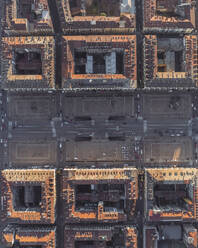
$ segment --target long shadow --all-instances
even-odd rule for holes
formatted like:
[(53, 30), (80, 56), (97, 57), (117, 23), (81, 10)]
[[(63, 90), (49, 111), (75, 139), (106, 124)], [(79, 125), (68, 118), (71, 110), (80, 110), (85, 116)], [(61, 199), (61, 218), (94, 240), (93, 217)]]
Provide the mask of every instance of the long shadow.
[(62, 33), (62, 29), (59, 15), (57, 6), (55, 0), (48, 0), (48, 4), (50, 11), (50, 15), (52, 20), (55, 36), (55, 55), (56, 53), (55, 62), (55, 80), (56, 88), (61, 88), (62, 83), (62, 73), (61, 69), (62, 53), (62, 47), (61, 42), (62, 38), (61, 37)]
[(136, 3), (136, 31), (137, 49), (137, 77), (138, 87), (142, 88), (144, 87), (143, 80), (143, 44), (143, 11), (142, 0), (136, 0), (135, 5)]
[[(56, 89), (60, 89), (62, 84), (62, 72), (61, 68), (62, 60), (62, 46), (61, 42), (62, 38), (62, 30), (61, 23), (56, 2), (56, 0), (48, 0), (48, 5), (50, 10), (50, 14), (52, 21), (54, 30), (55, 46), (55, 83)], [(60, 194), (57, 194), (56, 197), (56, 220), (55, 225), (56, 223), (56, 247), (63, 248), (64, 246), (64, 222), (61, 215), (61, 203)], [(61, 178), (57, 172), (56, 179), (56, 186), (57, 192), (60, 192), (61, 188), (60, 187), (60, 182)]]

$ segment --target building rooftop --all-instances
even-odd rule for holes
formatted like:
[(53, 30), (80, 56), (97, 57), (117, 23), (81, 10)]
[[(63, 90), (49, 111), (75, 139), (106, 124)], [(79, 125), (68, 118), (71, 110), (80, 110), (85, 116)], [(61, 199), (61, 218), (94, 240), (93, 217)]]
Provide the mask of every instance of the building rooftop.
[(145, 215), (149, 221), (169, 221), (173, 220), (182, 221), (186, 220), (187, 221), (194, 219), (197, 219), (197, 197), (196, 190), (197, 181), (196, 177), (197, 173), (197, 169), (191, 168), (171, 168), (167, 169), (163, 168), (155, 168), (151, 169), (146, 169), (145, 171), (146, 181), (145, 185), (146, 193), (145, 197), (147, 202), (146, 204)]
[(38, 33), (42, 34), (51, 33), (53, 32), (53, 27), (50, 14), (50, 11), (47, 0), (16, 0), (12, 1), (3, 1), (3, 28), (4, 34), (13, 35), (19, 34)]
[(197, 247), (197, 230), (193, 225), (187, 224), (180, 225), (175, 223), (169, 225), (163, 224), (155, 226), (145, 226), (144, 231), (144, 248), (164, 248), (168, 246), (171, 247), (193, 247), (193, 248)]
[(144, 60), (143, 64), (144, 70), (144, 81), (146, 87), (169, 87), (173, 86), (178, 87), (192, 87), (197, 85), (197, 80), (198, 76), (197, 71), (197, 35), (181, 35), (171, 36), (149, 35), (145, 35), (144, 40)]
[(198, 248), (198, 96), (197, 92), (198, 80), (198, 20), (197, 1), (192, 0), (27, 0), (0, 0), (0, 59), (0, 241), (5, 247), (36, 248), (185, 248)]
[(127, 246), (129, 243), (131, 248), (137, 248), (138, 246), (137, 239), (138, 241), (138, 232), (135, 226), (107, 226), (109, 227), (95, 225), (90, 228), (88, 226), (86, 227), (78, 226), (74, 227), (70, 227), (66, 226), (65, 229), (65, 244), (68, 244), (73, 248), (73, 247), (78, 248), (89, 247), (94, 245), (94, 247), (108, 246), (112, 247), (113, 246)]
[(136, 88), (137, 84), (136, 65), (136, 36), (126, 36), (110, 35), (102, 36), (64, 36), (63, 41), (62, 74), (62, 84), (63, 88), (88, 88), (86, 87), (95, 88), (114, 88), (118, 87), (131, 88)]
[[(97, 31), (103, 33), (111, 31), (120, 32), (126, 32), (128, 28), (133, 32), (135, 29), (135, 11), (136, 13), (135, 5), (135, 1), (131, 0), (125, 1), (127, 0), (118, 1), (120, 0), (113, 0), (109, 1), (105, 0), (100, 1), (94, 0), (84, 0), (86, 1), (78, 0), (71, 0), (63, 1), (64, 0), (58, 2), (58, 9), (59, 13), (63, 18), (61, 19), (64, 32), (68, 33), (72, 32), (77, 33), (81, 32), (89, 34)], [(111, 8), (113, 4), (114, 8)]]
[(1, 65), (2, 73), (2, 78), (1, 87), (5, 89), (18, 88), (55, 88), (55, 47), (54, 38), (50, 36), (20, 36), (16, 37), (2, 37), (2, 48), (3, 50), (2, 55), (3, 61)]
[[(82, 221), (97, 221), (114, 222), (125, 221), (132, 218), (135, 212), (136, 205), (136, 201), (138, 197), (137, 173), (137, 169), (120, 169), (115, 169), (68, 169), (64, 169), (62, 181), (62, 191), (63, 201), (68, 203), (64, 205), (64, 215), (67, 221), (75, 222)], [(75, 198), (71, 197), (75, 195)]]
[(173, 32), (192, 32), (195, 28), (195, 21), (196, 5), (196, 1), (188, 0), (184, 1), (176, 0), (164, 1), (166, 0), (144, 0), (144, 18), (143, 22), (144, 27), (144, 31)]
[(2, 214), (2, 220), (6, 221), (13, 223), (13, 222), (23, 224), (31, 223), (48, 224), (54, 224), (56, 217), (56, 213), (55, 209), (56, 205), (56, 190), (55, 169), (8, 169), (1, 171), (1, 189), (3, 193), (4, 203), (1, 210)]

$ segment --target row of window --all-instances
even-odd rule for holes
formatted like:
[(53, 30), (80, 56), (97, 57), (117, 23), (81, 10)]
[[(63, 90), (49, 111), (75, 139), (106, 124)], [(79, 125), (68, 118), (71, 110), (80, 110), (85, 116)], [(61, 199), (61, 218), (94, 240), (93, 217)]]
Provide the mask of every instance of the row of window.
[[(39, 177), (39, 170), (33, 169), (22, 170), (28, 175), (20, 175), (20, 170), (11, 170), (15, 173), (11, 179), (9, 176), (9, 170), (2, 171), (1, 185), (2, 189), (1, 195), (2, 199), (1, 213), (4, 220), (11, 220), (17, 223), (54, 223), (56, 219), (56, 208), (57, 194), (61, 201), (61, 208), (58, 212), (65, 218), (66, 222), (88, 222), (116, 222), (133, 220), (139, 212), (136, 206), (136, 200), (142, 200), (142, 192), (139, 196), (139, 188), (144, 188), (145, 218), (151, 221), (167, 221), (174, 219), (181, 221), (197, 221), (198, 217), (196, 213), (198, 197), (196, 193), (197, 182), (196, 175), (196, 169), (188, 169), (184, 168), (176, 169), (167, 169), (172, 171), (170, 176), (166, 169), (145, 169), (145, 176), (138, 179), (138, 171), (132, 168), (130, 169), (116, 169), (118, 170), (128, 172), (123, 175), (118, 175), (111, 174), (112, 169), (106, 169), (107, 174), (102, 176), (98, 180), (93, 171), (100, 171), (96, 169), (82, 169), (82, 171), (88, 172), (89, 176), (83, 174), (81, 175), (77, 174), (78, 170), (70, 169), (65, 169), (62, 173), (60, 180), (61, 188), (61, 193), (56, 192), (55, 170), (50, 170), (51, 174), (44, 177)], [(37, 173), (35, 177), (29, 176), (33, 170)], [(182, 176), (180, 172), (186, 173)]]
[[(3, 88), (16, 87), (24, 87), (23, 81), (30, 85), (29, 87), (33, 87), (30, 82), (38, 82), (37, 87), (55, 87), (55, 68), (63, 68), (58, 76), (62, 82), (62, 87), (105, 87), (120, 87), (122, 82), (124, 88), (137, 88), (137, 76), (138, 68), (137, 63), (138, 53), (136, 46), (136, 36), (126, 36), (127, 40), (113, 42), (114, 36), (101, 36), (101, 41), (96, 41), (96, 36), (83, 37), (80, 40), (78, 36), (63, 37), (62, 42), (62, 58), (58, 57), (55, 64), (55, 46), (49, 46), (55, 43), (52, 37), (48, 37), (47, 41), (42, 37), (43, 43), (35, 36), (32, 41), (26, 41), (19, 37), (14, 37), (14, 39), (6, 38), (3, 39), (3, 59), (2, 68)], [(146, 84), (151, 82), (156, 83), (161, 87), (161, 81), (168, 82), (176, 79), (179, 86), (183, 87), (183, 83), (190, 83), (196, 85), (198, 81), (198, 42), (197, 44), (198, 37), (193, 35), (187, 35), (182, 38), (176, 37), (165, 37), (153, 35), (151, 36), (145, 36), (143, 50), (143, 66), (144, 72), (141, 76)], [(104, 49), (104, 41), (108, 47)]]
[[(111, 28), (117, 30), (120, 28), (121, 30), (130, 28), (135, 29), (136, 8), (137, 8), (137, 12), (142, 11), (143, 21), (145, 30), (154, 30), (164, 28), (164, 29), (185, 31), (190, 33), (195, 27), (195, 19), (196, 5), (194, 1), (189, 1), (185, 2), (179, 1), (175, 1), (167, 2), (163, 0), (146, 0), (142, 1), (132, 0), (100, 0), (102, 1), (94, 0), (89, 1), (79, 0), (55, 1), (48, 5), (48, 0), (30, 1), (15, 0), (11, 2), (5, 2), (5, 8), (4, 12), (6, 25), (5, 24), (5, 29), (15, 32), (14, 30), (30, 32), (52, 32), (53, 28), (51, 21), (51, 18), (54, 22), (55, 30), (59, 24), (65, 29), (71, 31), (71, 29), (80, 31), (82, 29), (86, 29), (90, 32), (94, 31), (94, 29), (105, 29)], [(60, 23), (57, 23), (58, 19), (56, 15), (61, 15)], [(13, 15), (6, 14), (10, 12)], [(140, 18), (140, 14), (139, 12), (138, 18)], [(143, 11), (141, 9), (143, 4)]]

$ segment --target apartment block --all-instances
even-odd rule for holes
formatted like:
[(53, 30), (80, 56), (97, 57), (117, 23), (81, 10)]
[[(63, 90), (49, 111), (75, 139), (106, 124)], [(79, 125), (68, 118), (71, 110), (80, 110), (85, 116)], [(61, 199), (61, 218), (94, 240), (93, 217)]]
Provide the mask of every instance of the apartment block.
[(113, 222), (126, 221), (133, 218), (135, 213), (136, 203), (138, 196), (138, 183), (137, 179), (138, 174), (136, 169), (124, 169), (64, 169), (62, 181), (62, 198), (64, 203), (63, 206), (63, 214), (66, 221), (73, 222), (89, 221), (100, 222)]
[[(59, 15), (61, 16), (61, 22), (64, 32), (74, 33), (79, 34), (85, 33), (88, 34), (96, 32), (105, 33), (117, 32), (115, 33), (124, 32), (134, 32), (136, 23), (135, 18), (136, 9), (135, 6), (135, 1), (125, 0), (120, 1), (116, 0), (111, 1), (103, 0), (99, 1), (93, 0), (94, 1), (72, 0), (62, 0), (57, 3)], [(112, 9), (112, 5), (114, 6)]]
[(15, 0), (11, 1), (3, 1), (2, 7), (3, 19), (2, 17), (3, 30), (5, 35), (27, 34), (34, 33), (40, 33), (45, 34), (54, 32), (53, 31), (53, 26), (49, 10), (48, 1), (46, 0), (36, 0), (38, 1), (30, 0)]
[(56, 246), (56, 228), (52, 228), (46, 227), (48, 228), (39, 227), (35, 228), (29, 227), (13, 226), (9, 225), (3, 230), (3, 239), (5, 244), (9, 246), (11, 246), (14, 239), (15, 239), (18, 246), (20, 244), (21, 247), (33, 247), (38, 248), (42, 247), (47, 248), (55, 248)]
[(62, 84), (63, 88), (117, 88), (121, 87), (128, 88), (136, 88), (137, 84), (136, 67), (136, 36), (132, 35), (127, 36), (125, 35), (120, 36), (116, 35), (100, 36), (63, 36), (62, 65)]
[(195, 35), (180, 35), (173, 36), (149, 35), (145, 35), (144, 40), (144, 48), (143, 46), (144, 54), (144, 81), (146, 87), (194, 87), (197, 85), (198, 73), (197, 75), (198, 69), (197, 59), (198, 57), (198, 47), (197, 43), (198, 37)]
[(182, 32), (191, 33), (195, 28), (196, 24), (195, 26), (196, 1), (190, 0), (182, 1), (172, 0), (168, 1), (164, 0), (144, 0), (143, 3), (144, 18), (143, 19), (144, 26), (143, 30), (146, 32), (151, 31), (162, 32), (166, 33), (173, 32)]
[(93, 226), (78, 226), (72, 227), (66, 226), (65, 229), (64, 233), (65, 237), (65, 248), (82, 248), (94, 246), (95, 247), (106, 247), (123, 246), (129, 248), (136, 248), (138, 247), (137, 240), (138, 232), (136, 227), (134, 226), (99, 226), (95, 225)]
[(149, 221), (179, 221), (183, 222), (192, 220), (196, 221), (198, 216), (197, 213), (198, 206), (197, 205), (198, 201), (197, 188), (197, 169), (193, 168), (152, 168), (148, 169), (145, 169), (145, 217)]
[(5, 89), (30, 88), (55, 88), (55, 57), (54, 48), (55, 50), (54, 38), (49, 36), (20, 36), (16, 37), (2, 37), (2, 61), (1, 65), (2, 77), (1, 88)]
[(56, 217), (56, 190), (55, 169), (7, 169), (1, 171), (1, 189), (2, 203), (1, 216), (2, 220), (7, 221), (13, 223), (13, 222), (21, 224), (35, 223), (40, 224), (54, 224)]
[(181, 224), (173, 223), (168, 225), (164, 224), (159, 224), (155, 226), (145, 226), (144, 229), (144, 248), (154, 248), (173, 247), (177, 247), (196, 248), (197, 246), (197, 230), (193, 225), (189, 224)]

